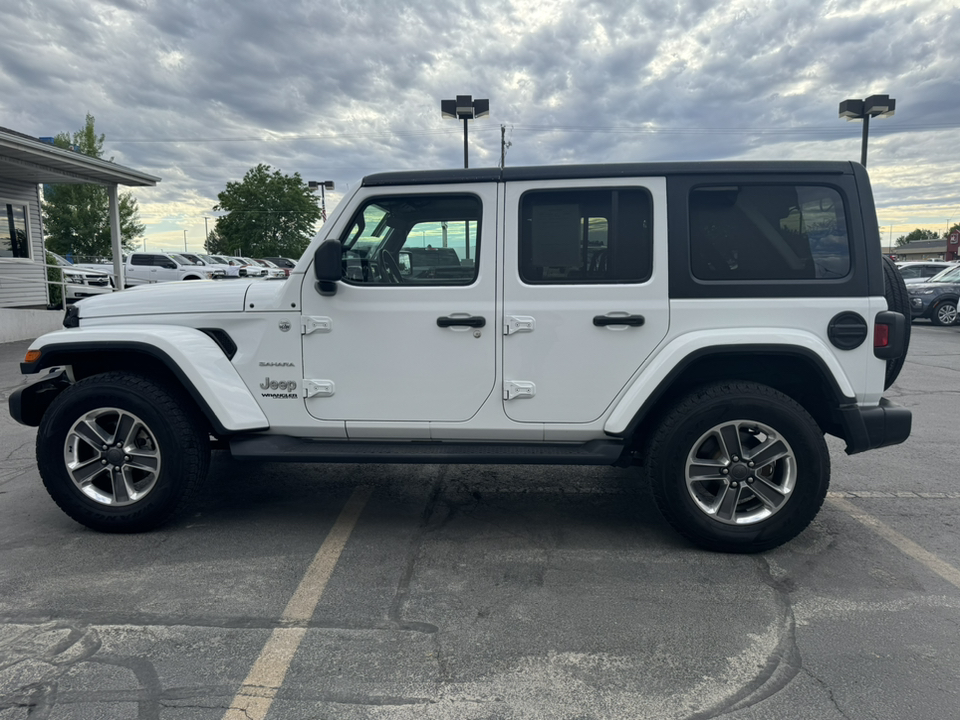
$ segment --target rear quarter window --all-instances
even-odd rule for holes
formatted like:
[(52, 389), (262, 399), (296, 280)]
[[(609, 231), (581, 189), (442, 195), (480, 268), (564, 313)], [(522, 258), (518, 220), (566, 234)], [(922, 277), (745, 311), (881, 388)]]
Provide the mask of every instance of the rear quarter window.
[(851, 269), (851, 252), (846, 209), (841, 194), (833, 188), (819, 185), (743, 185), (699, 186), (691, 190), (689, 202), (690, 261), (693, 277), (705, 281), (754, 280), (761, 281), (839, 279), (847, 276)]

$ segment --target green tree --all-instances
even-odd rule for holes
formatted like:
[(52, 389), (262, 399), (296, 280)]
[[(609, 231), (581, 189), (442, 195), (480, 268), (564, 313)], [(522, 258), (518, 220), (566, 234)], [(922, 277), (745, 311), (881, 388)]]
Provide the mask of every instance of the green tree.
[(213, 209), (230, 213), (218, 218), (215, 227), (215, 240), (208, 237), (206, 247), (209, 252), (230, 252), (255, 257), (300, 257), (312, 238), (315, 226), (322, 215), (316, 197), (297, 172), (292, 176), (283, 175), (279, 170), (271, 172), (270, 165), (259, 164), (247, 172), (241, 182), (228, 182), (225, 190), (218, 194), (218, 204)]
[(930, 240), (937, 239), (940, 237), (939, 232), (931, 230), (918, 228), (905, 235), (899, 236), (896, 240), (896, 246), (900, 247), (914, 241)]
[(233, 254), (227, 244), (214, 228), (207, 235), (204, 245), (207, 253), (218, 255), (231, 255)]
[[(62, 255), (111, 257), (112, 253), (108, 195), (106, 187), (90, 184), (52, 184), (45, 186), (42, 212), (47, 248)], [(59, 148), (69, 149), (72, 144), (74, 151), (102, 159), (104, 135), (96, 135), (93, 115), (87, 114), (84, 128), (72, 135), (60, 132), (53, 143)], [(134, 250), (145, 228), (140, 222), (137, 201), (129, 191), (118, 195), (121, 240), (124, 250)]]

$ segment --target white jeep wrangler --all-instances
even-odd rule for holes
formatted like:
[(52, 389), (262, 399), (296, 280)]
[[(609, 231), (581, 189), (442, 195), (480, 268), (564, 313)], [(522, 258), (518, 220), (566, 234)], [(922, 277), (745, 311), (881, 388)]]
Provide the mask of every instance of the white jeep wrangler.
[(80, 523), (104, 531), (141, 531), (157, 526), (187, 506), (208, 469), (212, 436), (237, 456), (302, 462), (519, 463), (641, 466), (663, 515), (682, 535), (710, 550), (748, 552), (773, 548), (800, 533), (817, 513), (827, 491), (831, 463), (823, 434), (842, 437), (850, 454), (901, 442), (910, 435), (911, 413), (881, 397), (903, 364), (908, 344), (908, 299), (900, 275), (883, 258), (867, 172), (858, 164), (834, 162), (721, 163), (597, 165), (387, 173), (369, 176), (340, 205), (285, 283), (171, 283), (87, 300), (67, 312), (65, 328), (33, 342), (20, 369), (38, 378), (10, 396), (11, 416), (38, 429), (37, 456), (42, 480), (59, 507)]

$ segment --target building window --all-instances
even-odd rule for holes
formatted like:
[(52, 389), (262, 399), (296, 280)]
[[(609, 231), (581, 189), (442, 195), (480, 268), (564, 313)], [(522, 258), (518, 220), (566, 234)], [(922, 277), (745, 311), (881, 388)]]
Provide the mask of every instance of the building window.
[(0, 231), (0, 257), (7, 258), (23, 258), (27, 259), (31, 257), (28, 227), (28, 212), (26, 204), (0, 202), (0, 208), (3, 208), (4, 216), (4, 222), (3, 227)]

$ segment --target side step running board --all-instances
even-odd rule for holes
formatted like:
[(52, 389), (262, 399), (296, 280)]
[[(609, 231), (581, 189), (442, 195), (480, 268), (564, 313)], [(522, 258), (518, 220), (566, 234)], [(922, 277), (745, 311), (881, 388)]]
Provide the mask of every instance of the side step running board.
[(443, 442), (437, 441), (383, 442), (327, 440), (264, 435), (242, 435), (232, 437), (229, 442), (231, 454), (237, 458), (257, 458), (277, 461), (343, 463), (367, 462), (435, 464), (553, 464), (576, 465), (614, 465), (625, 448), (622, 440), (596, 440), (585, 443), (541, 443), (535, 444)]

